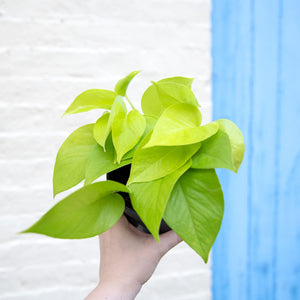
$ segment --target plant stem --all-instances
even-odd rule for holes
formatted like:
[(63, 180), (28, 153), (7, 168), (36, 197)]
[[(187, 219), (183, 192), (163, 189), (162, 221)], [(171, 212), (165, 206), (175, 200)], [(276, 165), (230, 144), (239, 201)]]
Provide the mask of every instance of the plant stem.
[(132, 109), (136, 109), (133, 104), (130, 100), (126, 94), (125, 97), (129, 103), (132, 108)]

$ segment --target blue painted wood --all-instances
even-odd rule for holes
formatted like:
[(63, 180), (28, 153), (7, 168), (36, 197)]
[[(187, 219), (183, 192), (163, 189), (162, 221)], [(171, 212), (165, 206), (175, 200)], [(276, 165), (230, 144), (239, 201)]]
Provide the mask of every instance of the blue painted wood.
[(212, 9), (213, 103), (214, 119), (229, 118), (238, 124), (244, 134), (246, 147), (245, 159), (238, 175), (223, 170), (218, 172), (224, 189), (225, 201), (225, 211), (223, 224), (213, 250), (213, 299), (300, 299), (300, 198), (297, 193), (300, 189), (300, 141), (299, 137), (300, 119), (300, 2), (295, 0), (230, 0), (222, 1), (212, 0)]

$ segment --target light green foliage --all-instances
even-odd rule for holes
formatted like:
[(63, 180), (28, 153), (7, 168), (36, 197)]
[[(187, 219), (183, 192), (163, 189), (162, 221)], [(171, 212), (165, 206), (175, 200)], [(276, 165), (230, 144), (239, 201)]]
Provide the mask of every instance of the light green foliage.
[(111, 112), (107, 117), (107, 114), (102, 115), (97, 121), (94, 128), (94, 136), (99, 145), (101, 145), (105, 150), (105, 143), (108, 136), (111, 133), (112, 127), (113, 122), (115, 118), (118, 118), (123, 115), (126, 115), (127, 111), (126, 106), (121, 96), (117, 96), (111, 108)]
[(205, 170), (189, 169), (176, 183), (169, 200), (164, 214), (164, 218), (168, 225), (192, 248), (207, 262), (209, 252), (219, 231), (222, 220), (224, 208), (224, 203), (222, 189), (215, 171), (211, 169)]
[(144, 139), (153, 129), (157, 121), (157, 118), (150, 116), (144, 115), (145, 120), (146, 122), (146, 126), (143, 134), (139, 141), (134, 147), (133, 149), (132, 149), (124, 155), (123, 160), (130, 158), (133, 158), (133, 156), (136, 150), (139, 146), (144, 140)]
[(192, 168), (199, 168), (203, 169), (216, 168), (226, 168), (235, 172), (237, 172), (241, 163), (243, 159), (244, 153), (244, 141), (242, 133), (239, 129), (232, 121), (224, 119), (216, 121), (219, 125), (219, 130), (217, 134), (206, 140), (202, 144), (201, 149), (197, 152), (193, 158)]
[(123, 156), (137, 144), (143, 133), (146, 127), (146, 121), (143, 115), (139, 114), (141, 113), (135, 109), (130, 111), (128, 115), (124, 114), (123, 111), (116, 116), (113, 122), (112, 127), (112, 133), (113, 143), (116, 151), (117, 157), (117, 162), (120, 163)]
[[(126, 94), (128, 86), (139, 71), (134, 71), (116, 83), (115, 92), (104, 90), (89, 90), (79, 95), (64, 114), (78, 113), (96, 108), (106, 109), (94, 124), (89, 124), (75, 130), (66, 140), (59, 149), (55, 163), (53, 179), (53, 195), (69, 189), (84, 180), (84, 186), (58, 203), (51, 209), (36, 223), (24, 232), (34, 232), (60, 238), (85, 238), (94, 236), (105, 231), (115, 224), (124, 211), (124, 199), (116, 192), (125, 192), (129, 194), (133, 207), (154, 237), (158, 242), (160, 225), (163, 218), (171, 228), (207, 262), (209, 252), (220, 229), (224, 207), (222, 190), (214, 168), (225, 168), (237, 172), (244, 157), (244, 142), (242, 134), (236, 125), (225, 118), (201, 126), (202, 118), (197, 100), (191, 89), (193, 79), (179, 76), (166, 78), (152, 84), (144, 93), (141, 100), (143, 115), (135, 109)], [(126, 186), (110, 181), (93, 183), (98, 177), (131, 163), (131, 172)], [(133, 109), (128, 112), (124, 101), (125, 97)]]
[(127, 91), (128, 86), (133, 78), (141, 71), (133, 71), (128, 75), (120, 80), (118, 82), (115, 87), (115, 91), (118, 95), (125, 96)]
[[(178, 76), (176, 77), (172, 77), (163, 79), (159, 81), (155, 84), (152, 84), (144, 93), (142, 97), (141, 104), (143, 112), (148, 115), (158, 116), (162, 113), (165, 108), (161, 99), (162, 98), (166, 98), (166, 97), (165, 93), (162, 93), (158, 91), (157, 84), (158, 84), (171, 83), (179, 84), (179, 87), (183, 85), (190, 89), (193, 81), (193, 78), (180, 77)], [(177, 99), (176, 101), (171, 104), (178, 103)]]
[(29, 232), (38, 233), (58, 238), (78, 239), (91, 237), (102, 233), (114, 225), (118, 221), (124, 210), (124, 200), (117, 192), (119, 191), (128, 192), (127, 188), (122, 184), (110, 181), (99, 182), (86, 186), (71, 194), (59, 202), (51, 209), (38, 221), (24, 232)]
[[(188, 132), (188, 129), (199, 127), (201, 123), (202, 117), (200, 112), (195, 106), (187, 104), (182, 103), (178, 103), (170, 106), (164, 111), (158, 120), (153, 130), (153, 133), (149, 142), (144, 146), (147, 147), (162, 145), (183, 145), (181, 144), (186, 141), (184, 130)], [(178, 140), (178, 135), (183, 131), (183, 141)]]
[(94, 124), (88, 124), (77, 129), (67, 138), (58, 151), (54, 168), (53, 181), (53, 194), (54, 196), (59, 193), (64, 191), (78, 184), (84, 179), (85, 175), (86, 164), (87, 164), (90, 154), (94, 148), (97, 143), (93, 137), (93, 130)]
[(157, 241), (159, 241), (159, 229), (162, 217), (166, 207), (168, 199), (173, 187), (178, 179), (191, 165), (191, 161), (188, 161), (186, 164), (172, 173), (162, 178), (155, 180), (147, 182), (134, 183), (129, 186), (130, 191), (130, 195), (133, 207), (149, 230)]
[(149, 148), (143, 148), (144, 144), (150, 139), (151, 132), (144, 140), (136, 151), (132, 162), (131, 173), (128, 181), (128, 185), (137, 182), (146, 182), (155, 180), (161, 178), (170, 174), (175, 171), (186, 163), (199, 149), (201, 145), (197, 144), (183, 146), (179, 146), (165, 147), (164, 146)]
[(112, 140), (110, 135), (107, 140), (106, 145), (106, 152), (101, 146), (97, 144), (92, 151), (86, 166), (85, 181), (85, 185), (91, 184), (95, 180), (101, 176), (107, 173), (119, 168), (132, 162), (132, 158), (122, 160), (120, 164), (114, 162), (114, 158), (115, 154), (113, 145)]
[(97, 143), (103, 147), (105, 146), (105, 144), (107, 137), (109, 133), (107, 133), (108, 122), (110, 115), (110, 113), (106, 111), (107, 112), (104, 112), (102, 116), (97, 120), (93, 129), (93, 132), (94, 138), (97, 142)]
[(145, 146), (146, 147), (176, 145), (184, 145), (198, 143), (208, 138), (213, 135), (218, 131), (219, 125), (216, 121), (200, 127), (200, 124), (202, 119), (200, 111), (193, 105), (183, 103), (179, 103), (168, 107), (160, 117), (155, 126), (151, 138)]
[(199, 105), (194, 94), (190, 88), (189, 87), (182, 84), (177, 83), (173, 82), (156, 82), (158, 83), (153, 82), (157, 89), (160, 100), (162, 104), (165, 108), (173, 104), (178, 103), (186, 103), (191, 104), (196, 106), (200, 106)]
[(179, 76), (174, 76), (176, 77), (171, 77), (159, 80), (158, 83), (164, 83), (171, 82), (181, 84), (186, 86), (190, 88), (191, 88), (192, 84), (194, 80), (194, 78), (190, 78)]
[(115, 92), (107, 90), (99, 89), (91, 89), (82, 93), (75, 98), (75, 99), (65, 112), (64, 115), (73, 114), (77, 113), (84, 112), (95, 109), (110, 109), (117, 95)]

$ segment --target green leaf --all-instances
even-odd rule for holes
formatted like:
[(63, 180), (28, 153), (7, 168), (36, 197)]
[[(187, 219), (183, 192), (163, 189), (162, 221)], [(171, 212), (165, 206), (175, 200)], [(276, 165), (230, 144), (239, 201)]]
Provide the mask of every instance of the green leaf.
[[(160, 94), (157, 89), (156, 85), (152, 84), (144, 93), (142, 97), (141, 104), (144, 114), (149, 115), (158, 116), (162, 113), (165, 108), (160, 100)], [(172, 77), (163, 79), (157, 82), (160, 83), (166, 83), (171, 82), (181, 84), (187, 86), (188, 88), (192, 88), (191, 87), (193, 80), (192, 78), (188, 78), (182, 77), (176, 76), (178, 77)]]
[(213, 135), (218, 131), (219, 125), (216, 121), (203, 126), (199, 126), (201, 122), (201, 115), (199, 110), (195, 106), (181, 103), (170, 106), (166, 109), (158, 120), (153, 130), (151, 138), (144, 148), (147, 148), (155, 146), (165, 146), (186, 145), (200, 142), (208, 138)]
[(131, 81), (140, 71), (133, 71), (128, 75), (120, 80), (118, 82), (115, 87), (115, 91), (118, 95), (125, 96), (128, 86)]
[(165, 108), (173, 104), (180, 103), (187, 103), (199, 107), (199, 105), (195, 96), (191, 89), (185, 85), (177, 83), (171, 82), (156, 82), (158, 83), (153, 82), (157, 89), (160, 100), (162, 104)]
[(104, 232), (113, 226), (119, 219), (123, 213), (125, 204), (121, 195), (115, 193), (120, 191), (125, 192), (129, 192), (125, 185), (112, 181), (107, 181), (103, 182), (98, 182), (84, 187), (68, 196), (59, 202), (37, 221), (36, 223), (22, 233), (30, 232), (42, 234), (57, 238), (76, 239), (87, 238), (95, 236)]
[(110, 115), (110, 113), (108, 112), (104, 112), (102, 116), (97, 120), (94, 127), (93, 132), (94, 137), (98, 144), (102, 145), (103, 149), (107, 138), (107, 130), (108, 122)]
[(110, 109), (117, 95), (115, 92), (107, 90), (101, 89), (91, 89), (82, 93), (78, 96), (75, 99), (65, 112), (63, 116), (65, 115), (72, 114), (89, 111), (95, 109)]
[(145, 147), (149, 147), (157, 145), (172, 145), (176, 145), (185, 144), (185, 133), (183, 134), (184, 140), (182, 141), (178, 139), (180, 132), (185, 131), (190, 128), (194, 128), (200, 126), (202, 119), (201, 113), (195, 106), (188, 104), (183, 103), (179, 103), (170, 106), (164, 111), (158, 120), (153, 130), (153, 133), (149, 142)]
[(126, 106), (121, 96), (117, 96), (112, 106), (110, 115), (109, 113), (107, 113), (102, 115), (97, 121), (94, 128), (94, 137), (100, 146), (101, 145), (105, 150), (105, 143), (108, 136), (111, 132), (114, 119), (119, 115), (124, 114), (126, 115), (127, 111)]
[(192, 84), (194, 80), (194, 78), (190, 78), (179, 76), (174, 76), (176, 77), (171, 77), (160, 80), (157, 82), (160, 83), (171, 82), (185, 85), (190, 88), (191, 88)]
[(146, 127), (146, 121), (143, 115), (142, 115), (135, 109), (130, 111), (128, 115), (123, 113), (119, 113), (115, 118), (112, 125), (112, 136), (113, 142), (117, 155), (117, 162), (120, 163), (123, 156), (137, 144), (141, 137)]
[(178, 179), (191, 165), (191, 161), (188, 161), (186, 164), (174, 172), (164, 177), (150, 182), (134, 183), (129, 186), (130, 196), (132, 203), (134, 209), (157, 241), (159, 241), (159, 229), (162, 217), (169, 198), (171, 192), (175, 184)]
[(224, 209), (224, 202), (222, 190), (217, 176), (214, 169), (203, 170), (193, 169), (189, 169), (177, 182), (173, 189), (165, 210), (164, 219), (169, 226), (192, 248), (207, 262), (209, 253), (219, 231), (221, 225)]
[(146, 121), (146, 127), (142, 136), (139, 141), (134, 147), (133, 149), (132, 149), (124, 155), (123, 160), (130, 158), (132, 158), (136, 150), (147, 135), (151, 132), (157, 121), (157, 118), (155, 117), (144, 115), (144, 117)]
[(114, 149), (112, 141), (111, 136), (109, 136), (106, 143), (106, 152), (101, 146), (97, 144), (92, 151), (86, 166), (85, 185), (88, 185), (101, 176), (107, 173), (119, 168), (132, 162), (132, 159), (122, 160), (120, 164), (114, 162), (115, 152), (114, 154)]
[(225, 168), (237, 172), (240, 166), (243, 159), (245, 149), (243, 135), (239, 129), (232, 121), (224, 119), (215, 121), (219, 124), (219, 131), (215, 135), (204, 141), (203, 141), (201, 149), (197, 152), (193, 158), (192, 168), (208, 169), (211, 168)]
[(64, 191), (76, 185), (84, 179), (86, 166), (90, 155), (96, 144), (97, 144), (93, 136), (93, 130), (94, 124), (88, 124), (77, 129), (67, 138), (58, 151), (54, 168), (53, 181), (53, 194), (54, 196), (59, 193)]
[(152, 133), (149, 133), (148, 135), (140, 145), (136, 151), (134, 155), (132, 163), (130, 176), (128, 181), (128, 185), (137, 182), (146, 182), (158, 179), (168, 175), (172, 173), (185, 164), (199, 149), (201, 145), (199, 144), (195, 144), (182, 146), (162, 147), (143, 148), (144, 144), (147, 143)]

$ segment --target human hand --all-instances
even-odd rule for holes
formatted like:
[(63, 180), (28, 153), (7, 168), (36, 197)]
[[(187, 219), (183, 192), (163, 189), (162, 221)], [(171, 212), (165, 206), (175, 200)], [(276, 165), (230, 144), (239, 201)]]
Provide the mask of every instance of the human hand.
[(163, 255), (180, 242), (181, 240), (177, 234), (173, 231), (168, 232), (160, 235), (160, 243), (156, 242), (152, 235), (141, 232), (129, 223), (124, 214), (117, 223), (110, 229), (99, 236), (101, 260), (100, 263), (100, 281), (98, 285), (85, 300), (119, 299), (130, 300), (135, 298), (144, 283), (150, 278)]

